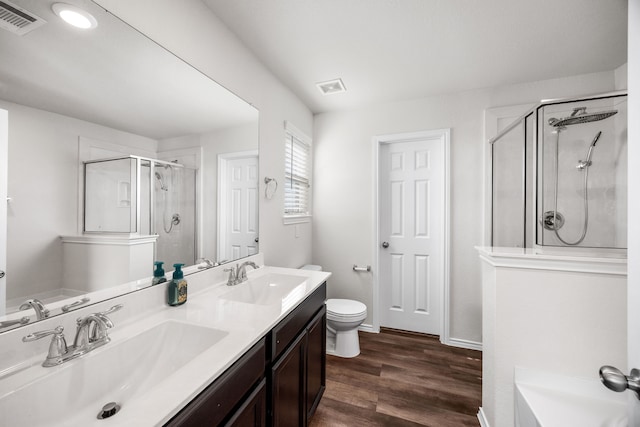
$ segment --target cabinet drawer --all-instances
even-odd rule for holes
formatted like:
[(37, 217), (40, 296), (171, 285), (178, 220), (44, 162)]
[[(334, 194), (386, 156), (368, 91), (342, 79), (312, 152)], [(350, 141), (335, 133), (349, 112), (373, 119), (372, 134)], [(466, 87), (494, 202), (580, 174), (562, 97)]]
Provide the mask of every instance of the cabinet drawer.
[(273, 328), (271, 336), (271, 347), (270, 352), (271, 360), (275, 361), (303, 329), (323, 305), (326, 299), (326, 282), (321, 285), (309, 296), (292, 312), (284, 319)]
[(252, 388), (265, 376), (266, 356), (265, 339), (263, 338), (242, 357), (173, 418), (165, 426), (216, 426), (222, 423), (242, 401)]

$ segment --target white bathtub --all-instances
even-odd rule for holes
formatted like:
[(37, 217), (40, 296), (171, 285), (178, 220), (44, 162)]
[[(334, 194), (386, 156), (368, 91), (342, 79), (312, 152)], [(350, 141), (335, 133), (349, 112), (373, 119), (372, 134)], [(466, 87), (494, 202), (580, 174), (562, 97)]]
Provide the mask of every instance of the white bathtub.
[(615, 393), (605, 388), (598, 379), (569, 377), (516, 367), (515, 374), (515, 407), (516, 427), (628, 427), (627, 417), (626, 393)]

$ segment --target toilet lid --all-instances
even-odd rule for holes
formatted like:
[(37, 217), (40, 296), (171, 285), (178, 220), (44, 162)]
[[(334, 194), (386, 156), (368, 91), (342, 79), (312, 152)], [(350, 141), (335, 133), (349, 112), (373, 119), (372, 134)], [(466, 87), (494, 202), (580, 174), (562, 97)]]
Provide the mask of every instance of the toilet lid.
[(358, 301), (351, 300), (347, 299), (330, 299), (326, 301), (327, 312), (339, 316), (357, 316), (366, 313), (366, 305)]

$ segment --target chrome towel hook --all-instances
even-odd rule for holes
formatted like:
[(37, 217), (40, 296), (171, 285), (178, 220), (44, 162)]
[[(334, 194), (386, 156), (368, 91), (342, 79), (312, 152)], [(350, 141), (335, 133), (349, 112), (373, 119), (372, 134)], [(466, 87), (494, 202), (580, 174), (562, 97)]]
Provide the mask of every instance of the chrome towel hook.
[(265, 177), (264, 180), (265, 185), (266, 183), (265, 190), (265, 198), (270, 200), (275, 194), (277, 190), (278, 186), (278, 182), (275, 178)]

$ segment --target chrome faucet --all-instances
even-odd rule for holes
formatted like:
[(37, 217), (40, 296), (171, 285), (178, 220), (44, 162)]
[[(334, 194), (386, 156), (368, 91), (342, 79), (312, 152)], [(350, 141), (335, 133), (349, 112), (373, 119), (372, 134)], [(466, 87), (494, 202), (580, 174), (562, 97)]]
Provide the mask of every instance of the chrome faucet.
[(107, 316), (108, 315), (122, 308), (122, 305), (117, 305), (104, 312), (94, 313), (81, 318), (77, 319), (77, 326), (76, 335), (72, 346), (68, 346), (63, 333), (64, 329), (61, 325), (54, 329), (36, 332), (23, 337), (22, 342), (29, 342), (37, 340), (50, 335), (53, 335), (47, 356), (42, 366), (47, 367), (57, 366), (63, 363), (81, 356), (111, 341), (106, 331), (114, 325)]
[(33, 298), (34, 299), (29, 299), (22, 304), (19, 308), (21, 310), (28, 310), (29, 308), (33, 308), (36, 314), (36, 319), (41, 320), (49, 317), (50, 312), (44, 305), (40, 300)]
[(109, 342), (110, 340), (107, 333), (107, 329), (112, 328), (113, 324), (109, 318), (103, 313), (95, 313), (81, 318), (77, 319), (77, 328), (73, 346), (76, 352), (79, 352), (83, 354)]
[(258, 269), (260, 267), (251, 261), (246, 261), (241, 264), (238, 267), (236, 275), (236, 278), (239, 284), (247, 280), (246, 271), (246, 266), (250, 266), (254, 269)]
[(251, 261), (246, 261), (241, 264), (236, 264), (235, 268), (231, 267), (223, 270), (225, 272), (229, 272), (227, 286), (234, 286), (247, 280), (246, 271), (246, 265), (258, 270), (259, 266)]

